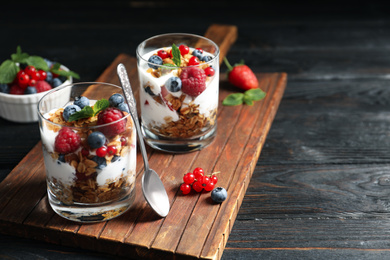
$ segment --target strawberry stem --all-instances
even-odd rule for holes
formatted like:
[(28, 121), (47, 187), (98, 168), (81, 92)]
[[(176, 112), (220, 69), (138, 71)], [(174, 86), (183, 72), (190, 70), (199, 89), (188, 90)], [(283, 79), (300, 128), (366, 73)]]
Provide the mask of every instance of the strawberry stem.
[(228, 61), (226, 57), (224, 57), (224, 61), (226, 66), (227, 66), (229, 73), (233, 68), (229, 62)]

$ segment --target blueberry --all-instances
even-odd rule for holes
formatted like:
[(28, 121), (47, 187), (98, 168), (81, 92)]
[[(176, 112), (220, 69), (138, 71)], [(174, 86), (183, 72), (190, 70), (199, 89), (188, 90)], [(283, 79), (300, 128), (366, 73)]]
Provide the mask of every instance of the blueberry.
[(117, 93), (115, 94), (114, 94), (109, 98), (109, 102), (110, 106), (115, 107), (116, 107), (120, 104), (124, 102), (124, 98), (121, 94)]
[(60, 162), (65, 163), (65, 155), (63, 154), (59, 154), (58, 159), (58, 164), (62, 163)]
[(156, 96), (151, 89), (150, 86), (146, 86), (144, 89), (146, 93), (147, 92), (149, 95), (153, 96)]
[(60, 86), (63, 82), (58, 78), (54, 78), (51, 83), (53, 88)]
[(224, 188), (220, 187), (216, 187), (211, 193), (211, 198), (214, 202), (219, 203), (221, 203), (226, 200), (227, 196), (227, 192)]
[(0, 92), (5, 93), (9, 93), (10, 88), (9, 88), (8, 84), (0, 84)]
[(121, 159), (121, 157), (117, 155), (114, 155), (112, 159), (111, 158), (111, 163), (112, 163), (116, 161)]
[(36, 94), (37, 92), (36, 88), (33, 86), (29, 86), (25, 89), (24, 94)]
[(176, 92), (180, 91), (182, 86), (182, 82), (180, 78), (178, 77), (170, 77), (165, 84), (165, 87), (171, 92)]
[(96, 167), (98, 169), (102, 169), (107, 166), (107, 163), (105, 157), (94, 156), (92, 159), (94, 161), (98, 164)]
[(195, 56), (200, 60), (201, 60), (203, 56), (203, 52), (201, 50), (195, 49), (192, 53), (193, 56)]
[(53, 74), (49, 71), (47, 72), (45, 73), (47, 73), (47, 77), (46, 77), (45, 81), (51, 84), (53, 79)]
[(75, 105), (69, 105), (67, 106), (66, 106), (63, 112), (63, 119), (64, 117), (65, 121), (68, 121), (70, 116), (75, 113), (81, 110), (81, 108), (79, 106)]
[(210, 61), (211, 59), (212, 61), (212, 57), (210, 56), (204, 56), (199, 60), (206, 62)]
[(163, 62), (162, 58), (156, 55), (152, 55), (148, 60), (149, 63), (148, 64), (149, 67), (154, 69), (158, 69), (158, 66), (163, 64)]
[(76, 105), (80, 107), (80, 108), (84, 108), (85, 106), (89, 106), (90, 104), (90, 102), (88, 98), (83, 96), (79, 96), (81, 97), (75, 97), (74, 105)]
[(90, 134), (87, 139), (88, 144), (92, 149), (96, 149), (104, 145), (106, 141), (106, 139), (103, 133), (99, 132), (100, 131), (95, 131)]
[(119, 110), (129, 113), (128, 105), (125, 103), (121, 103), (116, 106)]

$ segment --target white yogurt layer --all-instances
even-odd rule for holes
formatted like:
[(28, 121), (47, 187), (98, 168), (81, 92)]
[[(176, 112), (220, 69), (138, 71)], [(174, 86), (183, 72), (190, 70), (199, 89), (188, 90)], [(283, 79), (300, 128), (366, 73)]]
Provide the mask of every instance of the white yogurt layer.
[[(219, 67), (214, 65), (215, 75), (206, 79), (206, 88), (198, 97), (192, 97), (180, 91), (176, 92), (167, 92), (176, 97), (180, 97), (183, 93), (186, 97), (183, 102), (183, 107), (186, 107), (191, 101), (199, 106), (199, 113), (205, 115), (203, 116), (208, 117), (212, 111), (216, 109), (218, 105), (219, 79)], [(145, 126), (150, 124), (160, 126), (166, 123), (165, 118), (169, 116), (173, 122), (179, 120), (179, 115), (176, 111), (172, 111), (167, 105), (158, 103), (153, 97), (141, 88), (140, 93), (140, 98), (142, 113), (142, 119)], [(146, 62), (139, 65), (139, 75), (141, 86), (150, 86), (152, 92), (156, 95), (160, 95), (162, 86), (164, 86), (168, 79), (173, 76), (176, 76), (177, 70), (166, 70), (158, 79), (146, 71), (150, 68)], [(158, 50), (154, 50), (142, 56), (146, 61), (151, 56), (157, 53)], [(213, 56), (212, 54), (205, 52), (203, 55)], [(194, 49), (190, 48), (190, 54)]]

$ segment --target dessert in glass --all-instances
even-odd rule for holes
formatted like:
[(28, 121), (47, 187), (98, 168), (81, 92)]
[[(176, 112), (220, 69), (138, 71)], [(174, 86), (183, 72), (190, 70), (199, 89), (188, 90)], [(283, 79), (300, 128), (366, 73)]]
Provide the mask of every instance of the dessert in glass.
[(140, 100), (142, 131), (145, 141), (153, 148), (164, 151), (178, 153), (190, 152), (201, 149), (212, 143), (216, 133), (217, 123), (216, 119), (218, 106), (219, 80), (219, 47), (209, 39), (200, 36), (189, 34), (164, 34), (147, 39), (138, 46), (137, 51), (138, 72), (140, 83)]
[(120, 215), (129, 209), (135, 197), (136, 161), (136, 131), (123, 96), (121, 88), (112, 84), (91, 82), (93, 83), (78, 83), (67, 85), (54, 89), (41, 98), (38, 104), (39, 125), (40, 129), (47, 182), (48, 200), (53, 210), (62, 217), (79, 222), (95, 222), (108, 220)]

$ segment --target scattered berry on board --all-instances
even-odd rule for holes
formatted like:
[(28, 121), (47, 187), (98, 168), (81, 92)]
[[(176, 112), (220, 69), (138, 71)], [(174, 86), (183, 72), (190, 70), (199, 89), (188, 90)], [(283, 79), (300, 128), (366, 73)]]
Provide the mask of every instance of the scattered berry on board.
[[(181, 185), (187, 185), (193, 189), (197, 192), (200, 192), (204, 190), (207, 191), (212, 191), (217, 183), (218, 179), (216, 175), (218, 172), (213, 173), (209, 175), (204, 175), (204, 171), (201, 167), (197, 167), (191, 172), (186, 173), (183, 177), (183, 182), (185, 182)], [(183, 194), (188, 194), (190, 191), (186, 188), (184, 193), (182, 186), (180, 189), (183, 191)]]
[(226, 200), (227, 196), (227, 191), (222, 187), (216, 187), (211, 193), (211, 198), (214, 202), (219, 203), (221, 203)]

